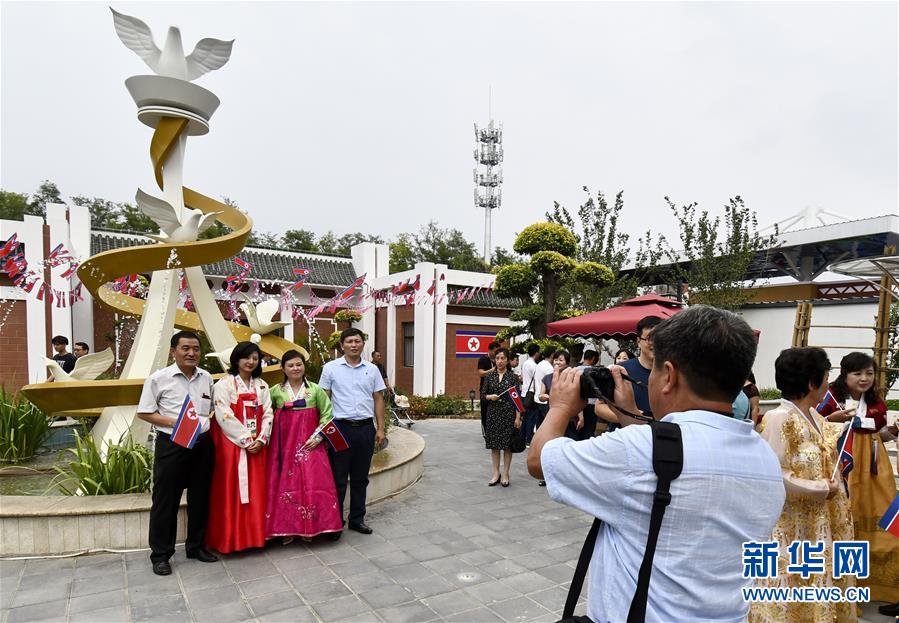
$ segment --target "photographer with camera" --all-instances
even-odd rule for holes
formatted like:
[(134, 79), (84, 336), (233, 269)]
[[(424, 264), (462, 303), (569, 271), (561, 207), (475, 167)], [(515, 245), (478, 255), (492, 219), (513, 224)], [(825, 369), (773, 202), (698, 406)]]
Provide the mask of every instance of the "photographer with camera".
[[(654, 421), (647, 426), (628, 426), (644, 417), (637, 411), (632, 388), (621, 367), (565, 370), (553, 381), (551, 409), (534, 438), (527, 460), (530, 475), (546, 480), (548, 493), (555, 501), (581, 509), (602, 521), (590, 559), (588, 615), (593, 622), (653, 621), (744, 621), (749, 605), (742, 600), (742, 543), (769, 539), (785, 500), (780, 464), (769, 446), (755, 433), (751, 424), (733, 419), (730, 406), (749, 373), (756, 354), (756, 340), (750, 327), (734, 313), (706, 306), (689, 307), (658, 325), (653, 331), (654, 361), (647, 387)], [(613, 434), (578, 442), (563, 437), (568, 421), (580, 411), (592, 394), (614, 404), (625, 427)], [(661, 474), (654, 452), (670, 458), (670, 439), (657, 432), (673, 430), (682, 456), (675, 455), (676, 470), (666, 478), (671, 490), (657, 488)]]

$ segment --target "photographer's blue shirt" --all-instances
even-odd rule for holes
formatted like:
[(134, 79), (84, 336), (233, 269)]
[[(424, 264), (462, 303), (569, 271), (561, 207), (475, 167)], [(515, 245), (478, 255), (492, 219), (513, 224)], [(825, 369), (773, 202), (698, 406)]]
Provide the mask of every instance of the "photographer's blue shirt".
[[(663, 420), (681, 426), (684, 452), (683, 472), (671, 485), (672, 500), (665, 513), (654, 558), (645, 622), (745, 622), (750, 604), (743, 602), (741, 588), (753, 582), (742, 578), (742, 543), (769, 540), (786, 498), (779, 461), (769, 445), (753, 429), (752, 424), (706, 411), (691, 411), (667, 415)], [(553, 500), (579, 509), (604, 521), (590, 563), (587, 616), (596, 623), (626, 621), (647, 539), (653, 497), (657, 480), (652, 465), (652, 434), (648, 425), (631, 425), (600, 437), (577, 442), (563, 437), (547, 442), (542, 451), (541, 462), (549, 494)]]

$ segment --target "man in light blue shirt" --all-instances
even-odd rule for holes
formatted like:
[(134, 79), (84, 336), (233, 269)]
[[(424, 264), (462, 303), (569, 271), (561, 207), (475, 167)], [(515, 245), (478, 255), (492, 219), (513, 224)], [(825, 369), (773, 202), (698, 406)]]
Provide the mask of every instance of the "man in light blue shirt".
[[(655, 357), (649, 381), (649, 397), (654, 417), (680, 425), (683, 442), (683, 471), (671, 484), (671, 501), (664, 516), (653, 562), (646, 613), (646, 622), (703, 621), (730, 622), (744, 621), (749, 611), (740, 589), (752, 581), (742, 579), (742, 543), (769, 540), (786, 498), (778, 459), (767, 443), (752, 429), (752, 424), (733, 419), (730, 404), (749, 373), (757, 349), (754, 334), (745, 322), (731, 312), (696, 305), (663, 322), (653, 331)], [(626, 622), (646, 544), (657, 478), (652, 467), (652, 436), (650, 426), (632, 425), (594, 439), (575, 441), (562, 437), (567, 421), (586, 404), (580, 394), (580, 370), (566, 369), (553, 384), (550, 413), (535, 436), (528, 457), (528, 470), (536, 478), (545, 478), (552, 499), (580, 509), (604, 521), (591, 559), (587, 614), (594, 623)], [(636, 412), (631, 386), (622, 380), (622, 369), (614, 365), (615, 403), (625, 410)], [(621, 413), (622, 424), (635, 422)]]
[[(374, 364), (363, 359), (364, 335), (358, 328), (348, 328), (341, 333), (341, 346), (343, 357), (327, 363), (323, 368), (319, 384), (331, 398), (334, 421), (349, 445), (348, 449), (336, 453), (329, 445), (329, 454), (342, 518), (348, 478), (350, 482), (350, 511), (347, 519), (349, 528), (363, 534), (370, 534), (374, 531), (364, 523), (366, 494), (370, 467), (375, 445), (380, 446), (384, 441), (384, 405), (383, 392), (385, 386), (381, 373)], [(332, 533), (333, 541), (340, 537), (340, 533)]]

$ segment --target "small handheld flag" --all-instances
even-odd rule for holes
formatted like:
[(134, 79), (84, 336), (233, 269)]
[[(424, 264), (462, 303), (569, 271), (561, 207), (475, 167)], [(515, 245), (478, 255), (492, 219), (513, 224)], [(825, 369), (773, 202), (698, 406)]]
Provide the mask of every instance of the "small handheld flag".
[(348, 443), (334, 422), (332, 418), (321, 424), (312, 433), (309, 438), (310, 440), (320, 433), (328, 440), (335, 452), (339, 452), (349, 448)]
[(817, 405), (816, 410), (819, 413), (823, 413), (826, 408), (830, 407), (834, 410), (839, 410), (840, 408), (839, 404), (835, 397), (832, 393), (830, 389), (828, 389), (821, 403)]
[(519, 413), (523, 413), (525, 410), (524, 406), (517, 388), (514, 387), (508, 390), (508, 394), (514, 404), (516, 408)]
[(198, 415), (189, 395), (186, 395), (177, 420), (170, 437), (171, 441), (186, 448), (191, 449), (194, 445), (200, 433), (201, 423)]
[(878, 523), (879, 527), (899, 538), (899, 494), (898, 492), (884, 515)]
[(838, 457), (837, 464), (831, 477), (835, 476), (837, 470), (839, 470), (846, 486), (848, 492), (848, 477), (854, 466), (853, 446), (854, 436), (854, 432), (852, 427), (847, 425), (838, 441), (839, 452)]

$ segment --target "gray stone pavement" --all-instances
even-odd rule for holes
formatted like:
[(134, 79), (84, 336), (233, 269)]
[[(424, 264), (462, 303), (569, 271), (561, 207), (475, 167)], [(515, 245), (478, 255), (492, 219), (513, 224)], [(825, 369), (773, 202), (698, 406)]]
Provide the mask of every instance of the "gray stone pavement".
[[(174, 575), (163, 578), (152, 574), (146, 552), (21, 561), (0, 561), (0, 622), (5, 623), (28, 621), (108, 622), (249, 621), (319, 622), (342, 621), (401, 623), (435, 621), (485, 622), (556, 621), (560, 616), (579, 549), (592, 518), (557, 504), (526, 473), (523, 454), (514, 456), (510, 488), (485, 486), (490, 475), (489, 454), (483, 449), (478, 420), (429, 420), (417, 422), (413, 429), (427, 439), (425, 474), (421, 481), (395, 497), (371, 506), (366, 519), (376, 532), (367, 536), (347, 531), (340, 541), (297, 542), (229, 556), (215, 565), (186, 560), (181, 545), (173, 559)], [(866, 621), (888, 621), (868, 605)]]

